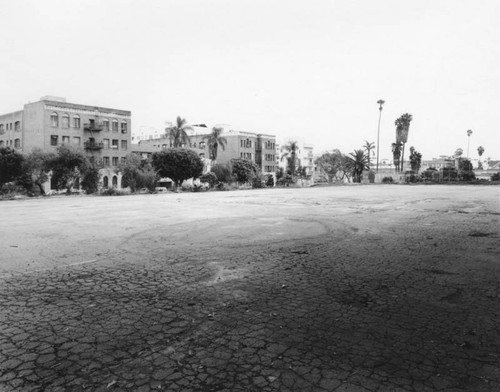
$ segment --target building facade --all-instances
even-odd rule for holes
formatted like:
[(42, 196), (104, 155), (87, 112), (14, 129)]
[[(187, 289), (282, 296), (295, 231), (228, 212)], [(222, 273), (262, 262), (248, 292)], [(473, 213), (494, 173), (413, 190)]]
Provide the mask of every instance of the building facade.
[(48, 96), (41, 98), (39, 102), (27, 103), (21, 111), (0, 115), (0, 147), (11, 147), (22, 153), (27, 154), (38, 148), (46, 152), (55, 152), (58, 147), (64, 144), (83, 149), (91, 162), (102, 162), (104, 167), (101, 171), (102, 179), (102, 186), (106, 187), (110, 186), (121, 187), (120, 175), (116, 174), (115, 170), (119, 164), (131, 150), (131, 111), (69, 103), (63, 98)]
[[(257, 164), (263, 174), (269, 174), (273, 173), (277, 170), (276, 157), (276, 140), (274, 135), (252, 133), (232, 130), (228, 130), (223, 132), (221, 136), (225, 138), (227, 142), (224, 148), (219, 146), (217, 154), (217, 163), (226, 163), (236, 158), (247, 159)], [(181, 147), (195, 151), (204, 161), (206, 170), (210, 170), (210, 163), (212, 159), (210, 155), (210, 150), (206, 140), (210, 133), (208, 129), (194, 126), (194, 130), (188, 132), (190, 140), (189, 144)], [(144, 157), (149, 156), (154, 152), (161, 151), (165, 149), (173, 147), (173, 141), (169, 138), (165, 136), (160, 138), (141, 140), (139, 144), (133, 146), (132, 150), (140, 154)]]

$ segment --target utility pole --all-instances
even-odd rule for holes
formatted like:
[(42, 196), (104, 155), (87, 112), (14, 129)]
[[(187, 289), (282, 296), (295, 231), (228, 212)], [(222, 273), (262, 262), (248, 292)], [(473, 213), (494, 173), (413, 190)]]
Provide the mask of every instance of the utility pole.
[(384, 100), (380, 99), (377, 102), (378, 105), (379, 103), (379, 118), (378, 125), (377, 144), (377, 159), (376, 170), (378, 174), (379, 166), (379, 138), (380, 132), (381, 116), (383, 105), (385, 102)]

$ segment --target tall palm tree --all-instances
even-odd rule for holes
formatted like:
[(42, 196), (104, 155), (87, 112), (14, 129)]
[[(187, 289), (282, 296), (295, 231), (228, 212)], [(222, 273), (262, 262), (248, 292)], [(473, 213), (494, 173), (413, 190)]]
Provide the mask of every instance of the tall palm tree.
[(350, 156), (348, 162), (348, 166), (352, 174), (353, 178), (353, 182), (361, 183), (362, 174), (364, 170), (369, 168), (368, 161), (367, 157), (362, 149), (354, 150), (354, 152), (349, 154)]
[(224, 151), (227, 144), (227, 139), (221, 135), (223, 131), (223, 127), (213, 127), (211, 134), (204, 137), (203, 139), (206, 140), (209, 147), (210, 157), (214, 163), (217, 159), (218, 151), (218, 146), (220, 146)]
[(182, 119), (179, 115), (176, 120), (176, 125), (174, 126), (168, 127), (165, 129), (167, 136), (172, 142), (174, 147), (180, 147), (185, 144), (188, 144), (190, 140), (189, 136), (186, 131), (189, 130), (193, 130), (193, 128), (186, 124), (186, 119)]
[(392, 143), (393, 162), (396, 170), (396, 172), (398, 172), (400, 167), (401, 149), (401, 142)]
[(473, 132), (473, 131), (469, 129), (470, 130), (467, 130), (468, 141), (467, 148), (467, 159), (469, 159), (469, 151), (470, 137)]
[(282, 151), (281, 160), (287, 159), (287, 166), (290, 171), (291, 175), (294, 176), (297, 167), (299, 163), (297, 154), (299, 149), (297, 141), (289, 141), (288, 144), (282, 146), (281, 151)]
[(404, 168), (404, 155), (405, 145), (408, 139), (409, 127), (412, 120), (412, 114), (405, 113), (398, 118), (395, 122), (396, 128), (396, 143), (402, 143), (401, 166), (401, 172)]
[(368, 165), (369, 170), (370, 168), (370, 156), (375, 154), (374, 149), (375, 149), (375, 145), (374, 142), (371, 142), (371, 143), (365, 140), (365, 143), (363, 147), (366, 152), (367, 159)]
[(482, 160), (481, 162), (481, 157), (483, 154), (485, 150), (484, 147), (480, 146), (477, 149), (478, 154), (479, 158), (478, 163), (478, 167), (479, 169), (483, 169)]

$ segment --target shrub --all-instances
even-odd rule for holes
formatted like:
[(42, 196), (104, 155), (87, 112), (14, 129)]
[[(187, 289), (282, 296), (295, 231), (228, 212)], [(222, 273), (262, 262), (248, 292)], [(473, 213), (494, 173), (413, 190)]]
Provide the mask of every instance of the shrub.
[(498, 173), (493, 173), (491, 176), (491, 181), (500, 181), (500, 172), (496, 172)]
[(267, 175), (267, 178), (265, 184), (268, 187), (273, 187), (275, 184), (274, 180), (274, 176), (272, 175)]
[(261, 174), (256, 174), (256, 175), (252, 180), (252, 188), (255, 189), (265, 188), (266, 186), (266, 181), (267, 179), (265, 175)]
[(445, 181), (457, 181), (458, 179), (458, 172), (455, 167), (446, 167), (441, 169), (442, 176), (442, 180)]
[(382, 179), (382, 183), (386, 183), (384, 184), (390, 183), (394, 183), (394, 181), (392, 177), (390, 175), (389, 177), (385, 177)]
[(213, 165), (211, 169), (211, 173), (212, 173), (216, 176), (217, 180), (218, 181), (226, 183), (230, 183), (233, 182), (232, 167), (230, 163), (228, 163), (222, 164), (218, 163), (214, 165)]
[(409, 184), (410, 183), (417, 183), (422, 182), (422, 178), (419, 175), (412, 171), (406, 171), (405, 174), (405, 183)]
[(204, 174), (200, 177), (200, 181), (206, 183), (208, 183), (210, 188), (212, 188), (217, 184), (218, 180), (218, 178), (216, 174), (212, 172), (209, 172)]
[(288, 187), (293, 184), (295, 183), (294, 178), (289, 174), (287, 174), (285, 175), (276, 181), (276, 185), (279, 186)]
[(439, 180), (439, 172), (434, 168), (428, 168), (422, 173), (422, 177), (424, 181), (433, 182), (438, 182)]
[(218, 189), (216, 190), (225, 191), (230, 190), (230, 188), (227, 184), (223, 182), (219, 182), (216, 187)]
[(184, 184), (181, 186), (181, 190), (184, 192), (191, 192), (193, 189), (193, 185), (189, 184)]
[(109, 188), (102, 190), (100, 194), (104, 196), (122, 196), (127, 194), (127, 192), (113, 188)]

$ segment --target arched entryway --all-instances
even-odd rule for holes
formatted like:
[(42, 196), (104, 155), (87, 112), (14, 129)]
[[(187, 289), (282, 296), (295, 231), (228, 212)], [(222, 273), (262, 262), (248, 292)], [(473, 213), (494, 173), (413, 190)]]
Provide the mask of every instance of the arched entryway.
[(117, 188), (118, 184), (118, 180), (117, 176), (113, 176), (112, 179), (112, 184), (113, 188)]
[(109, 180), (107, 176), (104, 176), (103, 179), (103, 188), (108, 188), (109, 184)]

